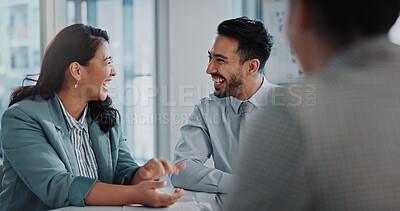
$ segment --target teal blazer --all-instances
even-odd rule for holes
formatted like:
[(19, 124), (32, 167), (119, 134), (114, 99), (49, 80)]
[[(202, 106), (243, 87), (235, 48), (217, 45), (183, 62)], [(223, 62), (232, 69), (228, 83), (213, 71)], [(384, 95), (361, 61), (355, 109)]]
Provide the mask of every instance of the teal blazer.
[(85, 206), (84, 201), (94, 184), (98, 181), (116, 184), (129, 184), (133, 176), (139, 167), (134, 161), (129, 151), (121, 131), (120, 119), (118, 117), (116, 126), (106, 133), (102, 131), (97, 123), (89, 118), (89, 133), (99, 170), (99, 180), (79, 176), (79, 171), (65, 120), (58, 100), (54, 97), (47, 100), (37, 96), (33, 99), (25, 99), (11, 106), (3, 115), (1, 123), (2, 127), (1, 138), (4, 156), (4, 168), (3, 191), (0, 195), (0, 210), (40, 210), (70, 206)]

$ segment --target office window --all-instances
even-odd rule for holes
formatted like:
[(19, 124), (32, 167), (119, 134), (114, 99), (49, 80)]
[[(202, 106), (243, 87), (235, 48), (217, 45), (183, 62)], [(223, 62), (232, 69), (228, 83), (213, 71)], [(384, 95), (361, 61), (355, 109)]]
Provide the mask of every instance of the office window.
[(110, 37), (110, 42), (117, 76), (113, 78), (112, 85), (113, 89), (110, 89), (109, 94), (113, 101), (114, 105), (119, 111), (122, 117), (124, 128), (124, 133), (127, 139), (127, 143), (136, 162), (143, 164), (154, 156), (154, 110), (154, 100), (155, 98), (153, 86), (154, 82), (155, 58), (155, 4), (154, 0), (67, 0), (67, 15), (66, 20), (68, 25), (75, 23), (81, 23), (90, 25), (101, 28), (107, 31)]
[[(0, 85), (0, 114), (1, 116), (8, 107), (10, 94), (16, 88), (22, 85), (22, 81), (27, 74), (40, 73), (40, 27), (39, 0), (0, 0)], [(0, 150), (0, 157), (2, 156), (1, 149)]]

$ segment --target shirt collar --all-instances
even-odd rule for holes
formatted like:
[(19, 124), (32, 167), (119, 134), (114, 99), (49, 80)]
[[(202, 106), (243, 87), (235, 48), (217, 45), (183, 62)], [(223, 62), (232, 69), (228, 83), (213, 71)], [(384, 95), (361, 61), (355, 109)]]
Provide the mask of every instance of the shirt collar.
[[(247, 100), (244, 101), (249, 101), (254, 105), (257, 107), (264, 105), (265, 105), (265, 99), (267, 95), (269, 89), (272, 84), (268, 82), (266, 78), (263, 75), (263, 81), (261, 87)], [(237, 99), (237, 98), (230, 96), (230, 101), (231, 105), (236, 113), (240, 112), (239, 111), (239, 108), (242, 102), (245, 102)]]
[(77, 129), (86, 130), (84, 131), (88, 132), (88, 125), (86, 116), (87, 114), (88, 106), (86, 105), (82, 116), (79, 121), (78, 121), (70, 115), (63, 105), (63, 104), (57, 95), (56, 95), (59, 102), (61, 106), (63, 114), (67, 124), (69, 130), (73, 128)]

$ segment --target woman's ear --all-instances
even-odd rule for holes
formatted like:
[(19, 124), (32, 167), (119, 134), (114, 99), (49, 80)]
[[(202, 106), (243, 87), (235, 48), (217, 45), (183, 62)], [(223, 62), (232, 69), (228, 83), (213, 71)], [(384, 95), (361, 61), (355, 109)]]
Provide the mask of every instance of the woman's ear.
[(77, 62), (74, 62), (70, 63), (68, 70), (73, 78), (77, 81), (81, 80), (81, 65)]

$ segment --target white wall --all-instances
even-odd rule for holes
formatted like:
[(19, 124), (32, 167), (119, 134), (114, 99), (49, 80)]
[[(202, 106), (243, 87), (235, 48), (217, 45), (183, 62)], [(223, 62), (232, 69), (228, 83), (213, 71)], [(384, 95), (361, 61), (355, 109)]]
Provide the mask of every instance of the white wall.
[(195, 104), (197, 104), (200, 98), (207, 95), (213, 91), (212, 81), (210, 76), (206, 74), (206, 70), (208, 62), (208, 51), (211, 47), (216, 34), (218, 24), (224, 20), (239, 16), (241, 11), (237, 0), (171, 0), (169, 5), (170, 11), (170, 29), (169, 27), (170, 35), (170, 90), (168, 102), (170, 105), (170, 153), (172, 161), (174, 148), (180, 136), (180, 127), (187, 122), (187, 118), (191, 113)]

